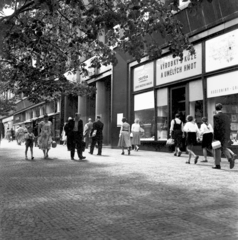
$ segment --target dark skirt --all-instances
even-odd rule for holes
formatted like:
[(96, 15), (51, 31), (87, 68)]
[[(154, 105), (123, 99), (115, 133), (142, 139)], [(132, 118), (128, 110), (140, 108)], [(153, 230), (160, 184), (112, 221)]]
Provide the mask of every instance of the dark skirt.
[(213, 133), (209, 132), (211, 133), (207, 133), (203, 135), (202, 144), (202, 148), (205, 148), (212, 149), (212, 146), (211, 146), (213, 138)]
[(196, 136), (196, 132), (187, 132), (186, 137), (186, 145), (195, 145), (197, 143)]
[(182, 131), (180, 130), (174, 130), (172, 136), (174, 140), (175, 146), (176, 147), (181, 147), (182, 145)]
[(26, 147), (34, 148), (33, 147), (33, 140), (31, 139), (27, 139), (25, 142)]

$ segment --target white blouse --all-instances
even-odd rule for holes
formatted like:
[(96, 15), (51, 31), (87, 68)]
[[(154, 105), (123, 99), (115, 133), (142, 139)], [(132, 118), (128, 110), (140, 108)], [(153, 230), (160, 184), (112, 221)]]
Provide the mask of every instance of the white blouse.
[(194, 122), (187, 122), (184, 127), (184, 131), (187, 132), (195, 132), (199, 133), (199, 130), (197, 124)]
[(213, 128), (211, 124), (206, 125), (208, 124), (202, 123), (201, 127), (200, 128), (200, 133), (202, 134), (211, 133), (215, 132), (213, 130)]
[(136, 123), (133, 123), (131, 128), (131, 132), (140, 132), (140, 124)]

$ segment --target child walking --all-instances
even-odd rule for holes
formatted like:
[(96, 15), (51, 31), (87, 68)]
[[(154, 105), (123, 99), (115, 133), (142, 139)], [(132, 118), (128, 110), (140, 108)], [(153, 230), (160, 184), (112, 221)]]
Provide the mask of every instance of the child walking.
[(30, 148), (31, 156), (31, 160), (33, 160), (34, 159), (33, 154), (33, 145), (35, 136), (34, 135), (32, 131), (34, 130), (30, 127), (29, 126), (28, 131), (25, 135), (25, 147), (26, 145), (25, 152), (25, 159), (28, 160), (27, 154), (28, 150), (28, 148)]

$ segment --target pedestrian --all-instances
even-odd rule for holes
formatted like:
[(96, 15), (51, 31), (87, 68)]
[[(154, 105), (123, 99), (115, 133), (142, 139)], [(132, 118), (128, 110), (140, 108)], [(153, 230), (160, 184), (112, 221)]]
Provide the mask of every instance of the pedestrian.
[(11, 131), (11, 140), (12, 142), (15, 138), (15, 133), (12, 127), (10, 131)]
[(30, 127), (29, 126), (28, 131), (25, 135), (25, 159), (28, 160), (27, 154), (28, 152), (28, 148), (30, 148), (31, 156), (31, 160), (33, 160), (34, 159), (33, 154), (33, 147), (34, 141), (35, 135), (34, 137), (33, 129)]
[(235, 156), (236, 156), (228, 147), (228, 143), (230, 139), (230, 124), (231, 124), (229, 116), (222, 112), (223, 107), (221, 103), (217, 103), (215, 106), (216, 113), (213, 118), (214, 122), (214, 140), (218, 140), (221, 144), (221, 148), (215, 149), (214, 154), (215, 162), (215, 166), (211, 167), (214, 169), (221, 169), (221, 164), (220, 166), (221, 158), (221, 152), (225, 155), (228, 160), (230, 164), (230, 169), (234, 168), (235, 162)]
[(125, 117), (122, 118), (122, 123), (120, 131), (119, 138), (118, 146), (122, 148), (122, 152), (121, 155), (125, 155), (124, 150), (126, 147), (128, 151), (128, 155), (130, 155), (131, 142), (130, 141), (130, 126)]
[(89, 144), (92, 142), (91, 133), (93, 127), (93, 123), (91, 118), (89, 118), (88, 121), (89, 122), (85, 124), (84, 129), (84, 139), (86, 146), (85, 144), (85, 148), (88, 148)]
[(11, 132), (10, 128), (7, 128), (6, 137), (6, 138), (8, 141), (9, 143), (11, 140)]
[(194, 120), (194, 117), (190, 115), (188, 115), (186, 119), (187, 121), (184, 127), (184, 132), (186, 132), (186, 148), (189, 155), (188, 161), (185, 163), (189, 164), (192, 156), (194, 157), (194, 164), (198, 164), (197, 163), (199, 156), (194, 153), (193, 151), (193, 147), (199, 140), (199, 130), (197, 125)]
[(180, 157), (182, 152), (180, 149), (182, 145), (182, 140), (184, 136), (183, 127), (183, 123), (180, 118), (180, 114), (178, 112), (176, 115), (175, 113), (175, 117), (171, 122), (170, 133), (170, 137), (175, 140), (174, 141), (175, 149), (174, 156), (176, 156)]
[(202, 123), (200, 129), (200, 137), (202, 140), (202, 145), (204, 160), (200, 161), (203, 162), (208, 162), (207, 157), (207, 152), (210, 152), (212, 155), (213, 157), (212, 144), (211, 146), (213, 139), (213, 128), (212, 126), (208, 121), (207, 117), (202, 117)]
[(132, 135), (131, 144), (134, 145), (134, 148), (137, 152), (139, 149), (139, 147), (141, 143), (140, 141), (142, 130), (140, 129), (142, 129), (139, 123), (139, 119), (137, 117), (131, 127), (131, 134), (129, 135)]
[(36, 148), (38, 144), (38, 123), (35, 123), (35, 126), (33, 127), (33, 131), (32, 131), (34, 135), (34, 144)]
[(25, 139), (25, 128), (21, 125), (19, 125), (16, 131), (16, 136), (17, 144), (20, 145), (22, 144), (20, 143), (23, 143)]
[(45, 114), (43, 120), (38, 125), (38, 147), (42, 150), (44, 155), (44, 159), (50, 158), (48, 154), (51, 147), (52, 141), (53, 132), (52, 127), (52, 123), (53, 122), (49, 121), (49, 118), (47, 114)]
[(72, 120), (72, 117), (69, 117), (64, 126), (63, 129), (64, 133), (62, 134), (66, 136), (64, 137), (63, 142), (64, 140), (63, 145), (67, 145), (67, 142), (69, 130), (68, 125), (70, 120)]
[(5, 134), (4, 125), (2, 122), (2, 120), (0, 120), (0, 144), (3, 137), (4, 139)]
[(102, 155), (102, 151), (103, 135), (103, 129), (104, 125), (101, 121), (101, 117), (99, 116), (97, 116), (96, 120), (93, 124), (93, 125), (90, 136), (91, 136), (92, 140), (92, 142), (90, 148), (90, 154), (93, 154), (94, 148), (97, 143), (98, 146), (98, 151), (97, 155)]
[(68, 123), (66, 128), (67, 140), (67, 145), (68, 151), (70, 151), (71, 160), (75, 160), (74, 157), (75, 153), (75, 149), (77, 149), (77, 152), (79, 160), (82, 160), (86, 158), (86, 157), (83, 156), (83, 121), (79, 118), (82, 116), (78, 113), (75, 113), (75, 117), (74, 119), (70, 119)]

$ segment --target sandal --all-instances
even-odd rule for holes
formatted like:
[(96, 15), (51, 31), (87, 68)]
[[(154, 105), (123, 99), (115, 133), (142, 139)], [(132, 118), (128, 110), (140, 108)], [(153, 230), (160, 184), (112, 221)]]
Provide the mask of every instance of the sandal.
[(194, 160), (194, 164), (197, 164), (199, 156), (196, 156)]
[(209, 161), (207, 160), (203, 160), (200, 162), (204, 162), (204, 163)]

